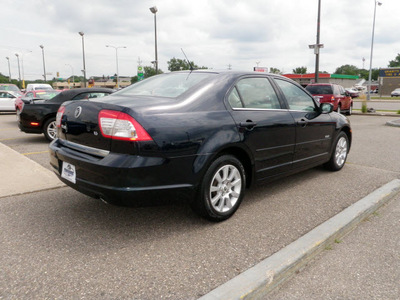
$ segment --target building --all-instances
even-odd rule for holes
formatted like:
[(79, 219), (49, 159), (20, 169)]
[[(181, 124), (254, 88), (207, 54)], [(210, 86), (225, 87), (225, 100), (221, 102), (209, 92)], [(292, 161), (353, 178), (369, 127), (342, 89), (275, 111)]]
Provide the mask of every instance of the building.
[[(360, 77), (352, 75), (335, 74), (323, 73), (319, 73), (318, 83), (330, 83), (339, 84), (345, 88), (349, 88), (354, 87)], [(287, 77), (295, 81), (304, 87), (311, 83), (315, 83), (315, 73), (309, 74), (283, 74), (283, 76)]]
[(400, 88), (400, 67), (395, 67), (397, 68), (381, 68), (379, 71), (379, 76), (378, 80), (380, 88), (379, 89), (379, 93), (383, 95), (390, 95), (393, 90), (397, 88)]

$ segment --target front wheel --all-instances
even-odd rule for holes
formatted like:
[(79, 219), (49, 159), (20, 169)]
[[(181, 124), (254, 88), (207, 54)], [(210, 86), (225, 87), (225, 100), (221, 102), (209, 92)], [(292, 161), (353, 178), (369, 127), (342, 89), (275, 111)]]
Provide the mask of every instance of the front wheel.
[(229, 155), (223, 155), (212, 162), (203, 179), (199, 188), (196, 199), (192, 203), (193, 210), (200, 215), (212, 221), (222, 221), (227, 219), (233, 215), (239, 207), (244, 195), (246, 183), (245, 171), (243, 166), (240, 161), (233, 156)]
[(349, 141), (347, 136), (344, 132), (340, 132), (336, 140), (335, 147), (330, 159), (325, 165), (326, 168), (333, 171), (338, 171), (342, 169), (346, 161), (349, 149)]
[(43, 132), (47, 140), (52, 141), (57, 137), (57, 132), (56, 119), (54, 118), (50, 118), (52, 119), (47, 120), (43, 128)]

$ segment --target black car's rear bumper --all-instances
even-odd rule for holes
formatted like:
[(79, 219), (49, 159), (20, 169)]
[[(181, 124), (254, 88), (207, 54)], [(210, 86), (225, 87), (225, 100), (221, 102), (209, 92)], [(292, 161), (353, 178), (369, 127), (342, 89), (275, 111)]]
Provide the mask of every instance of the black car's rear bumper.
[(41, 127), (40, 126), (34, 127), (30, 127), (24, 126), (20, 121), (18, 124), (19, 129), (24, 132), (27, 133), (34, 133), (39, 134), (43, 133), (43, 131)]
[[(149, 198), (170, 196), (172, 194), (178, 195), (179, 194), (192, 195), (195, 189), (194, 178), (187, 178), (191, 170), (187, 170), (187, 166), (192, 164), (189, 160), (193, 161), (194, 157), (186, 157), (178, 159), (168, 159), (157, 157), (146, 157), (111, 153), (105, 157), (97, 157), (65, 147), (57, 139), (50, 144), (50, 163), (54, 171), (63, 182), (69, 186), (85, 194), (95, 198), (99, 198), (111, 203), (115, 202), (129, 204), (148, 200)], [(75, 166), (76, 172), (76, 184), (60, 176), (63, 161), (69, 163)]]

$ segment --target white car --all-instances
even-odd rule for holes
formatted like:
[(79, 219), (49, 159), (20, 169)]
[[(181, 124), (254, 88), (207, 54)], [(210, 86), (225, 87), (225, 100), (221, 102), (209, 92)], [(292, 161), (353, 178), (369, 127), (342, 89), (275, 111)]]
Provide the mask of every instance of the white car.
[(395, 90), (391, 92), (391, 97), (396, 97), (400, 96), (400, 88), (396, 88)]
[(15, 101), (17, 97), (21, 96), (21, 94), (17, 92), (12, 91), (8, 91), (0, 90), (0, 111), (14, 111), (15, 113)]
[(41, 84), (28, 84), (26, 88), (26, 92), (28, 92), (34, 90), (53, 90), (53, 87), (49, 84), (39, 83)]

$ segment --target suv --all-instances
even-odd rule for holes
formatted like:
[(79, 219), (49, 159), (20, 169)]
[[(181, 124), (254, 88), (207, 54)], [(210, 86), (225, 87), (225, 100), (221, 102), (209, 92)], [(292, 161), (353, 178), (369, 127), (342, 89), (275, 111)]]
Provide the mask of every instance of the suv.
[(309, 84), (306, 88), (306, 90), (318, 99), (320, 103), (326, 103), (324, 102), (331, 103), (333, 106), (335, 111), (339, 113), (346, 112), (347, 115), (351, 115), (352, 111), (353, 103), (352, 98), (349, 93), (345, 91), (345, 90), (341, 85), (335, 84)]

